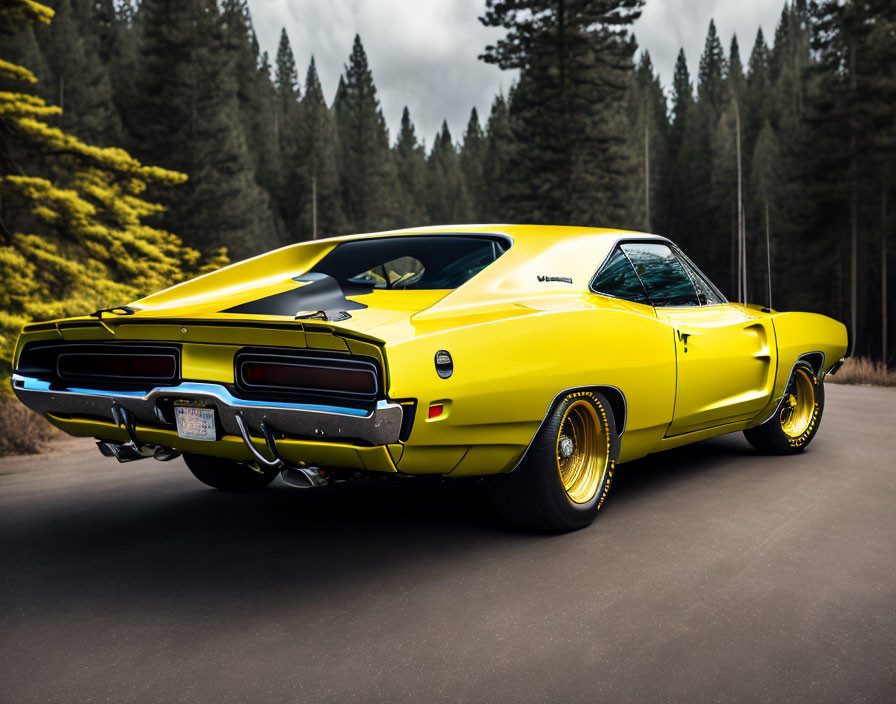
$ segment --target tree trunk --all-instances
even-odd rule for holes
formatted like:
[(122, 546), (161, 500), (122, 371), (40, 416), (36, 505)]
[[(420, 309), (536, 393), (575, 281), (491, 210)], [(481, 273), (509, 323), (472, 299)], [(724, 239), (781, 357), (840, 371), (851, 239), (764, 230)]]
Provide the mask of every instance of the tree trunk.
[(742, 303), (746, 303), (746, 285), (745, 274), (746, 270), (745, 255), (745, 237), (742, 192), (742, 169), (741, 146), (741, 128), (738, 102), (735, 97), (734, 102), (736, 129), (737, 184), (738, 230), (738, 296)]
[(744, 305), (748, 302), (748, 278), (747, 255), (746, 225), (745, 222), (745, 213), (742, 214), (741, 231), (741, 239), (743, 252), (742, 261), (743, 298)]
[(739, 228), (735, 221), (734, 205), (732, 202), (730, 215), (731, 231), (730, 268), (730, 291), (734, 299), (740, 294), (736, 294), (737, 288), (739, 265), (738, 255), (739, 249)]
[(765, 228), (767, 257), (767, 272), (768, 294), (768, 308), (772, 310), (772, 284), (771, 267), (770, 244), (770, 226), (768, 200), (765, 200)]
[(651, 232), (650, 195), (650, 169), (649, 136), (649, 132), (647, 111), (645, 105), (644, 116), (644, 133), (645, 167), (644, 171), (645, 179), (645, 201), (646, 223), (646, 232)]
[(316, 172), (316, 168), (312, 175), (312, 239), (316, 240), (318, 235), (317, 226), (317, 195)]

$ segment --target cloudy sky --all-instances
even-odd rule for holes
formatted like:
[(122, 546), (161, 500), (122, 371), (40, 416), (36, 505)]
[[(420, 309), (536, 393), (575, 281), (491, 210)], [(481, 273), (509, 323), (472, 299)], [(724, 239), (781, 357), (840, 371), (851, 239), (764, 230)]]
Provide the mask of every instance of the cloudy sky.
[[(281, 28), (286, 27), (302, 78), (313, 53), (327, 98), (331, 102), (356, 33), (360, 34), (367, 53), (391, 137), (395, 137), (403, 107), (407, 104), (419, 136), (429, 144), (445, 118), (455, 140), (459, 141), (473, 105), (484, 122), (494, 95), (509, 88), (513, 76), (476, 59), (485, 46), (501, 36), (501, 32), (483, 27), (476, 19), (483, 13), (485, 0), (280, 0), (248, 0), (262, 48), (275, 57)], [(771, 39), (784, 0), (647, 0), (643, 13), (633, 29), (640, 47), (648, 49), (665, 85), (669, 85), (678, 48), (684, 46), (692, 76), (697, 65), (710, 19), (714, 18), (726, 50), (735, 31), (741, 46), (742, 59), (746, 62), (758, 27)]]

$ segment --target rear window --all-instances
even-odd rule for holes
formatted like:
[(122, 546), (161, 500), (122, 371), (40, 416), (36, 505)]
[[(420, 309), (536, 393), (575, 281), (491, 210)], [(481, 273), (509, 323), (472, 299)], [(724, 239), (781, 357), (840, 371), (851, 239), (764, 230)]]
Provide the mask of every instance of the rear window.
[(446, 235), (387, 237), (346, 242), (339, 244), (314, 267), (312, 271), (330, 276), (342, 284), (387, 289), (456, 289), (496, 260), (508, 249), (509, 243), (502, 238)]

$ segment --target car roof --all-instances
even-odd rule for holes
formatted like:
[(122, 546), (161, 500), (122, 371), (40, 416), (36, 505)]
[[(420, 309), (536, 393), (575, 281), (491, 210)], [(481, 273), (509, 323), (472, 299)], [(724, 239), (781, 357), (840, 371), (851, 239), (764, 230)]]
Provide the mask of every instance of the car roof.
[(624, 240), (654, 240), (668, 242), (666, 238), (657, 235), (620, 229), (522, 224), (467, 224), (432, 226), (395, 230), (333, 238), (327, 241), (335, 243), (375, 237), (416, 236), (455, 234), (506, 236), (513, 241), (509, 250), (483, 271), (416, 318), (420, 320), (511, 302), (534, 297), (576, 296), (588, 291), (591, 280), (617, 242)]
[(373, 237), (454, 234), (476, 234), (503, 235), (512, 239), (514, 243), (524, 244), (527, 249), (540, 244), (546, 246), (563, 239), (586, 236), (615, 241), (622, 238), (666, 239), (657, 235), (624, 229), (572, 226), (529, 224), (452, 224), (400, 229), (335, 237), (331, 240), (346, 241), (356, 239)]

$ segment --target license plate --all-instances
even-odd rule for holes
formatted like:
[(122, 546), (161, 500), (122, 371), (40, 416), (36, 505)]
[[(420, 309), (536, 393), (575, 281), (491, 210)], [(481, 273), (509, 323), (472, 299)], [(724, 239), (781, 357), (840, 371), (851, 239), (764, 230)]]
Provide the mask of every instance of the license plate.
[(174, 409), (178, 436), (185, 439), (216, 440), (216, 431), (214, 413), (214, 409), (185, 406), (175, 406)]

